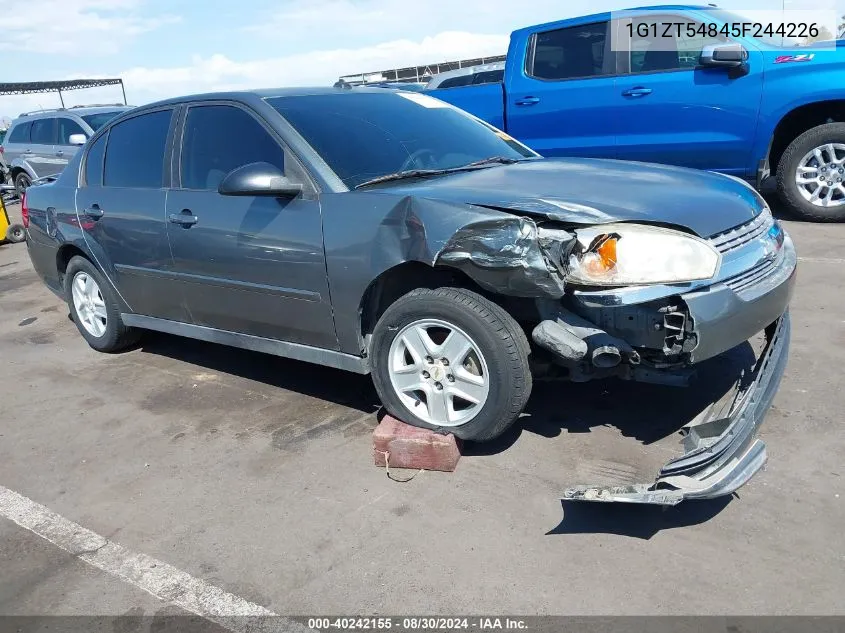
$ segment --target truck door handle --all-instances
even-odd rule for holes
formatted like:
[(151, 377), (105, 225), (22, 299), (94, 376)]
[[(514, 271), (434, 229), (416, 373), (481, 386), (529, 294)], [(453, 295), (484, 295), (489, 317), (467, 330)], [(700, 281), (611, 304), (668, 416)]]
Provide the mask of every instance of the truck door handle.
[(84, 214), (88, 217), (93, 220), (98, 220), (104, 216), (104, 211), (96, 203), (91, 205), (91, 206), (84, 210)]
[(193, 215), (191, 211), (187, 209), (183, 209), (180, 214), (169, 214), (169, 222), (180, 225), (184, 228), (188, 228), (198, 222), (198, 216)]
[(527, 106), (534, 105), (540, 102), (540, 98), (532, 96), (527, 96), (522, 98), (515, 101), (515, 105), (520, 106)]
[(636, 87), (631, 89), (630, 89), (623, 92), (622, 95), (628, 97), (643, 97), (651, 94), (653, 90), (648, 88), (642, 87)]

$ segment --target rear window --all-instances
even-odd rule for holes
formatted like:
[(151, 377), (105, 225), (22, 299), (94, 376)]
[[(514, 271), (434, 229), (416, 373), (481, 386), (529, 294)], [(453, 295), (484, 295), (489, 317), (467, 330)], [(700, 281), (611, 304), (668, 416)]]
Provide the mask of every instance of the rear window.
[(608, 26), (607, 21), (544, 32), (536, 34), (530, 74), (534, 77), (547, 80), (562, 80), (604, 75), (604, 58)]
[(85, 115), (81, 117), (92, 129), (95, 132), (108, 122), (123, 112), (124, 111), (118, 110), (117, 111), (94, 113), (96, 114)]
[(469, 85), (473, 82), (473, 75), (469, 74), (455, 77), (449, 78), (443, 81), (437, 88), (443, 89), (447, 88), (451, 88)]
[(118, 123), (109, 130), (104, 169), (103, 184), (109, 187), (140, 188), (162, 188), (164, 155), (172, 110), (163, 110), (140, 115)]
[(31, 121), (14, 126), (9, 135), (8, 139), (10, 143), (26, 143), (30, 141)]

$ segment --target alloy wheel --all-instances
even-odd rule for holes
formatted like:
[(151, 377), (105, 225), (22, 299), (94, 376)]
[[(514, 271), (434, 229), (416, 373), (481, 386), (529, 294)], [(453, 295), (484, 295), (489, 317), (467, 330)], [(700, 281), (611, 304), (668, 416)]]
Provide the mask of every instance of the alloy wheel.
[(75, 275), (72, 284), (72, 298), (76, 313), (82, 325), (88, 333), (97, 338), (103, 337), (107, 327), (107, 312), (103, 295), (96, 281), (87, 272), (81, 271)]
[(845, 205), (845, 144), (835, 143), (827, 143), (808, 152), (800, 162), (795, 175), (795, 180), (799, 191), (804, 199), (816, 206), (823, 207), (837, 207)]

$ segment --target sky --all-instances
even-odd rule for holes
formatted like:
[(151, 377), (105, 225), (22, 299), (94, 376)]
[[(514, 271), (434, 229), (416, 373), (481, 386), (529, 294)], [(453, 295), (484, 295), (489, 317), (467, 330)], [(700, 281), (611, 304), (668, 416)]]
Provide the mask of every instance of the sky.
[[(203, 91), (332, 84), (340, 75), (506, 53), (510, 31), (520, 27), (582, 15), (646, 4), (642, 1), (588, 0), (420, 0), (416, 3), (400, 0), (98, 0), (26, 0), (5, 13), (2, 37), (3, 81), (59, 80), (86, 77), (123, 77), (130, 104), (138, 105), (171, 96)], [(56, 94), (0, 97), (0, 116), (15, 117), (20, 111), (59, 106)], [(66, 105), (122, 101), (119, 86), (65, 93)], [(737, 10), (781, 9), (782, 0), (716, 0), (721, 8)], [(845, 6), (845, 0), (786, 0), (788, 10)]]

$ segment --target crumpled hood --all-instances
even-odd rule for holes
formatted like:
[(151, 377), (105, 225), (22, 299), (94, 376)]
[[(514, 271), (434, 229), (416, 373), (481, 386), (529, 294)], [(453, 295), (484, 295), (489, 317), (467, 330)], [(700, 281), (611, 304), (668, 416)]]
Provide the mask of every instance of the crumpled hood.
[(415, 196), (454, 203), (466, 203), (497, 208), (574, 224), (594, 224), (621, 221), (641, 221), (685, 227), (701, 237), (708, 237), (748, 222), (761, 211), (765, 203), (757, 193), (744, 184), (718, 174), (669, 166), (612, 160), (574, 159), (545, 159), (495, 167), (384, 187), (384, 193)]

